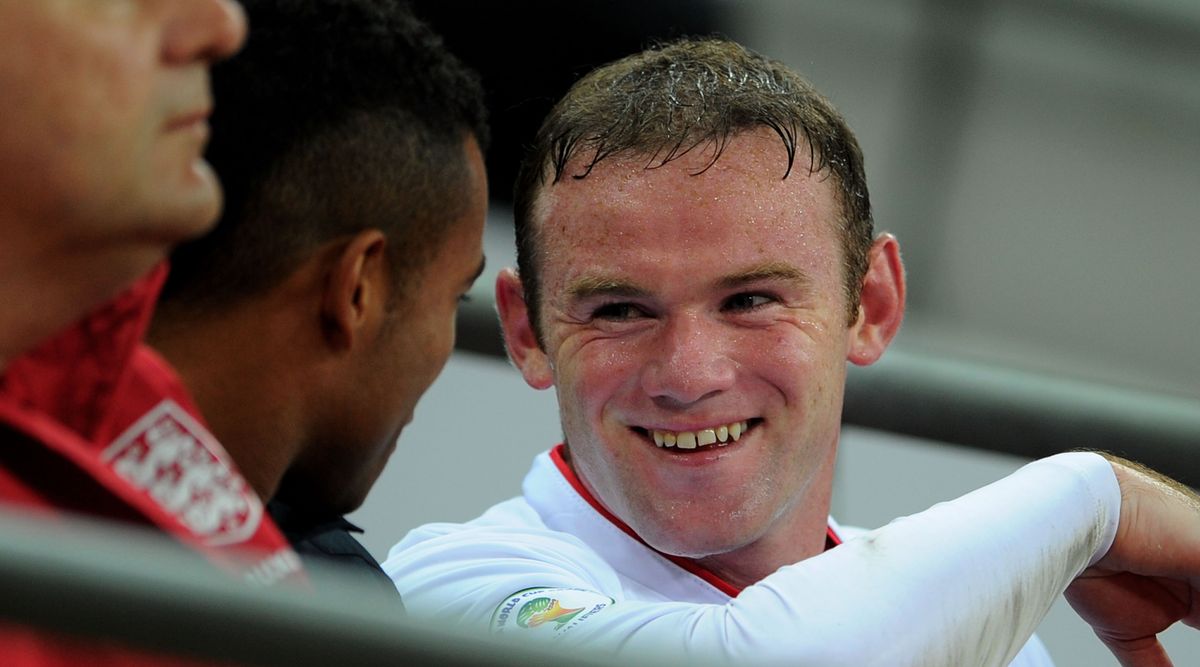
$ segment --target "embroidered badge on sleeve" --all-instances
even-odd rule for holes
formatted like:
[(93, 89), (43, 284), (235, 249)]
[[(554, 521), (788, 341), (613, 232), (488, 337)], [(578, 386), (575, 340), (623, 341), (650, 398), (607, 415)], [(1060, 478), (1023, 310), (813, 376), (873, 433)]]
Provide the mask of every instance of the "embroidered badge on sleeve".
[(547, 637), (559, 636), (580, 624), (597, 612), (613, 604), (615, 600), (594, 591), (568, 588), (529, 588), (514, 593), (506, 598), (493, 613), (490, 624), (491, 631), (498, 634), (521, 632), (528, 632)]

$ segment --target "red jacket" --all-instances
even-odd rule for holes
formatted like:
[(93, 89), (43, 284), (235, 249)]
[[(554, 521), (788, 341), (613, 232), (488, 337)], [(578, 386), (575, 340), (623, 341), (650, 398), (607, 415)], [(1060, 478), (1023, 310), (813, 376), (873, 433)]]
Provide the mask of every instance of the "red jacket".
[(52, 518), (61, 514), (79, 513), (154, 527), (172, 535), (219, 566), (257, 583), (270, 584), (286, 579), (304, 581), (300, 561), (222, 447), (209, 432), (192, 399), (171, 367), (141, 341), (167, 270), (164, 264), (72, 327), (9, 363), (0, 376), (0, 502)]

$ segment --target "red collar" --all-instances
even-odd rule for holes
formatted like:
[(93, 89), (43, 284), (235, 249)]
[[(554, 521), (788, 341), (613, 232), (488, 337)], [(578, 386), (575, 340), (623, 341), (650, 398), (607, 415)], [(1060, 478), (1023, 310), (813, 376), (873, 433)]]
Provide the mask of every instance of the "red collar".
[[(561, 443), (550, 450), (550, 457), (564, 478), (583, 499), (602, 516), (632, 538), (683, 569), (697, 576), (727, 595), (734, 597), (740, 594), (742, 588), (728, 582), (692, 559), (664, 553), (652, 548), (626, 524), (604, 507), (587, 489), (564, 458), (565, 445)], [(825, 549), (828, 550), (840, 544), (841, 540), (832, 527), (827, 527), (826, 544)]]
[(108, 420), (120, 388), (129, 373), (130, 361), (140, 346), (143, 335), (149, 324), (157, 296), (167, 274), (166, 262), (160, 264), (112, 300), (99, 307), (76, 323), (10, 362), (0, 377), (0, 400), (11, 409), (43, 415), (68, 428), (86, 441), (106, 446)]
[[(167, 271), (164, 262), (107, 304), (9, 364), (0, 376), (0, 436), (11, 430), (24, 446), (0, 448), (0, 501), (77, 512), (153, 525), (245, 577), (268, 584), (286, 577), (304, 580), (299, 559), (269, 517), (263, 515), (260, 501), (206, 427), (186, 389), (170, 365), (141, 342)], [(207, 504), (197, 510), (197, 498), (205, 498)]]

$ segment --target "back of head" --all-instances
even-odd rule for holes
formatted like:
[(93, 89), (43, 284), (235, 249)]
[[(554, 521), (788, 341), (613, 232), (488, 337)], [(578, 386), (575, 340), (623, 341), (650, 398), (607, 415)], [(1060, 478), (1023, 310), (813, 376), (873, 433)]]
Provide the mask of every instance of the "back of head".
[[(839, 113), (809, 82), (780, 62), (759, 55), (734, 42), (716, 38), (686, 38), (667, 43), (598, 68), (579, 80), (548, 114), (518, 174), (514, 195), (518, 264), (532, 323), (537, 327), (538, 303), (536, 204), (540, 190), (564, 177), (585, 178), (594, 165), (611, 156), (645, 156), (647, 169), (664, 164), (692, 150), (711, 147), (715, 163), (729, 138), (739, 133), (766, 127), (776, 131), (787, 150), (787, 163), (779, 166), (779, 177), (790, 175), (798, 152), (803, 158), (801, 166), (815, 173), (827, 169), (835, 179), (842, 212), (848, 301), (856, 312), (858, 287), (866, 268), (873, 227), (861, 153), (854, 136)], [(583, 165), (577, 171), (567, 172), (568, 163)]]
[(252, 28), (246, 47), (237, 57), (213, 70), (215, 106), (208, 156), (227, 192), (223, 214), (213, 234), (179, 248), (172, 256), (172, 272), (162, 296), (162, 316), (200, 313), (253, 297), (278, 284), (322, 243), (374, 227), (385, 231), (396, 279), (402, 282), (434, 254), (462, 202), (459, 194), (466, 176), (463, 142), (470, 135), (485, 146), (488, 132), (482, 90), (478, 77), (445, 49), (440, 39), (399, 0), (243, 0)]

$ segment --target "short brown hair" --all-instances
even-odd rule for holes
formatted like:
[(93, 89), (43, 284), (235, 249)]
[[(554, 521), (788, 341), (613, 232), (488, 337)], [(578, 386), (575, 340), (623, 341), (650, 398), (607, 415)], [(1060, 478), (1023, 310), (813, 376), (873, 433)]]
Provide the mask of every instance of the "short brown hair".
[(514, 211), (518, 269), (532, 326), (541, 342), (537, 230), (532, 219), (537, 196), (550, 175), (554, 184), (563, 177), (567, 164), (578, 155), (588, 156), (581, 172), (570, 177), (584, 179), (598, 162), (613, 155), (644, 155), (650, 157), (647, 168), (663, 165), (704, 143), (714, 145), (712, 162), (717, 161), (731, 136), (763, 127), (772, 128), (781, 138), (789, 156), (781, 177), (790, 175), (797, 151), (808, 145), (810, 174), (828, 170), (836, 181), (842, 223), (846, 292), (851, 323), (857, 316), (858, 300), (874, 229), (861, 152), (854, 136), (837, 109), (804, 78), (780, 62), (764, 57), (732, 41), (716, 38), (681, 38), (604, 65), (577, 81), (548, 114), (522, 164), (515, 183)]

